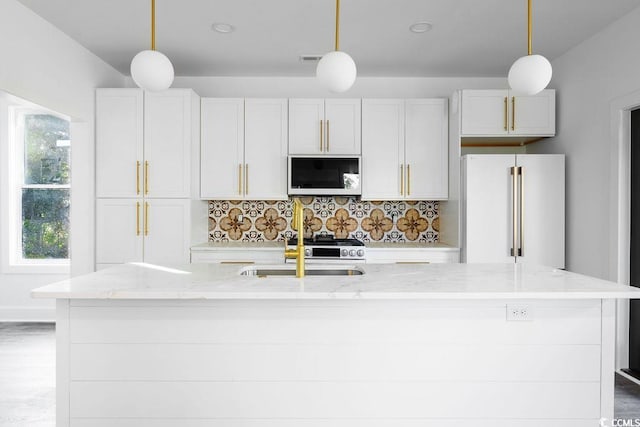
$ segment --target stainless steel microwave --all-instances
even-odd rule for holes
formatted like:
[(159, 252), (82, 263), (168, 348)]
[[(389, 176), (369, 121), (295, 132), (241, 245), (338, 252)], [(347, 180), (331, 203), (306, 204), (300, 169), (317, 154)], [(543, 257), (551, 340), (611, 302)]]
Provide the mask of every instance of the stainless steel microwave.
[(293, 195), (361, 195), (361, 158), (357, 156), (340, 156), (336, 157), (322, 156), (288, 156), (288, 194)]

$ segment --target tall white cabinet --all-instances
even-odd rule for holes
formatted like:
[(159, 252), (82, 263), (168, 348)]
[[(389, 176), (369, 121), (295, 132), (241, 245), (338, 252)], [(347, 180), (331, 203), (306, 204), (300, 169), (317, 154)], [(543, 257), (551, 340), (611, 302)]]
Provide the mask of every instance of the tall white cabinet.
[(201, 187), (200, 198), (207, 199), (240, 200), (244, 199), (273, 200), (283, 200), (287, 198), (287, 99), (240, 99), (204, 98), (202, 102)]
[(202, 202), (192, 202), (191, 197), (198, 194), (199, 119), (200, 115), (199, 98), (192, 90), (174, 89), (155, 93), (145, 92), (139, 89), (97, 89), (96, 100), (96, 262), (98, 268), (114, 264), (133, 261), (156, 263), (180, 263), (189, 261), (189, 248), (206, 225), (206, 205)]
[(565, 267), (565, 155), (510, 155), (465, 155), (462, 159), (462, 261), (470, 263), (494, 263), (511, 262), (539, 264), (560, 268)]
[(366, 200), (445, 200), (448, 196), (448, 103), (446, 99), (362, 99), (362, 129), (363, 185), (362, 198)]

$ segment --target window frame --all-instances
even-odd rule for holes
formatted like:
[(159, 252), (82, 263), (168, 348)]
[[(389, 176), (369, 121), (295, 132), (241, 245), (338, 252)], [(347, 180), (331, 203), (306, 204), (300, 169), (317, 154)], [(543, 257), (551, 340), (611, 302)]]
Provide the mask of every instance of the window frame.
[(2, 209), (4, 217), (2, 223), (3, 235), (2, 265), (4, 273), (27, 274), (68, 274), (70, 270), (70, 258), (62, 259), (29, 259), (23, 257), (22, 236), (22, 199), (23, 189), (29, 188), (71, 189), (71, 183), (58, 185), (54, 184), (25, 184), (24, 155), (25, 146), (24, 141), (24, 121), (22, 117), (31, 114), (47, 114), (71, 122), (69, 117), (39, 106), (26, 103), (22, 103), (7, 103), (0, 109), (3, 118), (0, 122), (0, 127), (8, 130), (0, 140), (5, 139), (4, 145), (6, 149), (3, 161), (6, 172), (3, 179), (1, 204), (7, 209)]

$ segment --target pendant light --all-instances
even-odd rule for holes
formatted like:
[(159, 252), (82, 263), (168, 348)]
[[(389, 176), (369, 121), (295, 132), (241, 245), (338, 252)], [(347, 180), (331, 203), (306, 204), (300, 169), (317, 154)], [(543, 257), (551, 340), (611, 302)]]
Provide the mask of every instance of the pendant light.
[(151, 50), (145, 50), (138, 53), (133, 59), (131, 63), (131, 75), (135, 83), (142, 89), (152, 91), (160, 91), (168, 89), (172, 84), (174, 77), (174, 68), (168, 57), (155, 49), (155, 0), (151, 0)]
[(340, 0), (336, 0), (336, 15), (335, 38), (335, 50), (324, 55), (318, 63), (316, 71), (316, 76), (322, 85), (331, 91), (337, 93), (344, 92), (351, 88), (356, 79), (357, 71), (355, 62), (347, 53), (339, 51), (339, 28), (340, 6)]
[(509, 70), (508, 79), (509, 85), (515, 92), (525, 95), (534, 95), (546, 88), (550, 81), (552, 76), (552, 67), (550, 63), (544, 56), (538, 55), (532, 55), (532, 21), (531, 4), (532, 0), (528, 0), (528, 55), (520, 58), (515, 61)]

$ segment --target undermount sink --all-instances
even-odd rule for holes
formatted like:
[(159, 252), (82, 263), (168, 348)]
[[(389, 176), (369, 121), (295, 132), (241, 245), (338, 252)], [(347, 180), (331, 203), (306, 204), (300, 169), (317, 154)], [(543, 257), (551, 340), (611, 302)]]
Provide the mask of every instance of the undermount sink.
[[(263, 278), (276, 276), (280, 277), (285, 276), (292, 277), (296, 277), (296, 270), (295, 265), (261, 266), (257, 265), (255, 266), (249, 266), (242, 269), (239, 274), (243, 276), (255, 276)], [(364, 274), (364, 270), (355, 266), (347, 266), (343, 267), (335, 266), (319, 266), (315, 265), (306, 267), (305, 272), (305, 276), (356, 276)]]

